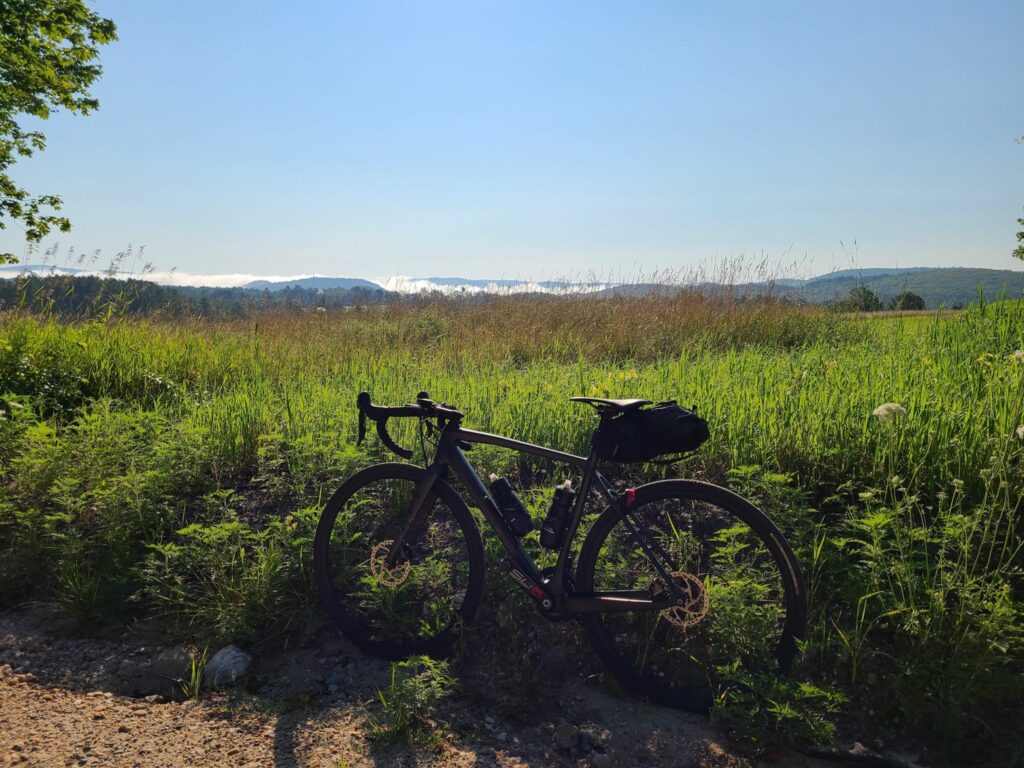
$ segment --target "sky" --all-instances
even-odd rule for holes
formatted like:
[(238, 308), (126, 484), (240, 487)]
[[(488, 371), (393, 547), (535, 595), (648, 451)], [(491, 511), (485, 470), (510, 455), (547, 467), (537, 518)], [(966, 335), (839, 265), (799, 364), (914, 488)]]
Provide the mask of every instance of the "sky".
[[(769, 262), (777, 272), (804, 276), (853, 267), (968, 266), (1022, 269), (1011, 255), (1024, 199), (1024, 88), (1023, 2), (600, 2), (373, 2), (237, 0), (95, 0), (91, 6), (117, 23), (120, 40), (102, 50), (103, 75), (94, 88), (102, 108), (86, 118), (59, 114), (42, 124), (49, 148), (13, 167), (13, 178), (33, 192), (61, 194), (75, 229), (43, 246), (108, 259), (128, 245), (141, 246), (157, 270), (197, 274), (516, 277), (631, 276), (689, 272), (711, 264)], [(24, 252), (22, 234), (13, 226), (0, 233), (0, 251)]]

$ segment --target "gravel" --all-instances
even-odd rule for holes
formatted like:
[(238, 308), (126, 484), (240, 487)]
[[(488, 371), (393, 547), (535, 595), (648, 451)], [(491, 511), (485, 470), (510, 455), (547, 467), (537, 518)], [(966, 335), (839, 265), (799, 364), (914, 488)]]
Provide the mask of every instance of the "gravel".
[[(532, 766), (616, 768), (653, 764), (667, 768), (748, 768), (752, 763), (724, 745), (707, 720), (603, 692), (569, 673), (551, 682), (555, 696), (530, 700), (525, 717), (504, 714), (522, 710), (522, 693), (490, 687), (466, 669), (460, 692), (439, 715), (446, 723), (438, 747), (424, 750), (378, 744), (366, 738), (365, 707), (390, 680), (390, 665), (361, 655), (330, 630), (282, 653), (261, 653), (247, 668), (242, 684), (187, 700), (169, 680), (193, 649), (167, 644), (135, 629), (104, 637), (78, 638), (51, 613), (36, 608), (0, 612), (0, 766), (102, 766), (133, 768), (212, 766), (223, 768), (358, 766)], [(158, 691), (140, 682), (148, 676), (163, 687)]]

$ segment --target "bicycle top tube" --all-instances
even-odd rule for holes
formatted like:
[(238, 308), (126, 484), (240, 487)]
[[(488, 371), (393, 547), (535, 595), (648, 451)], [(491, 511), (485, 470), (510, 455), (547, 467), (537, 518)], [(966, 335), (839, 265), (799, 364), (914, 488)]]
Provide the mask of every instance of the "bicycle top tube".
[(530, 443), (503, 436), (459, 427), (453, 431), (451, 438), (469, 443), (490, 444), (524, 453), (541, 456), (556, 461), (567, 463), (584, 469), (589, 459), (585, 457)]

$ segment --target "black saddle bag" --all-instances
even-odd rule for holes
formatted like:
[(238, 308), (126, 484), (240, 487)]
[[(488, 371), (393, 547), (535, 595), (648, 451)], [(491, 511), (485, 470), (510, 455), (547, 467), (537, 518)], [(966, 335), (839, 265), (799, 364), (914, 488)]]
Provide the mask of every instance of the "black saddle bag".
[(694, 412), (679, 406), (673, 401), (666, 401), (647, 409), (635, 410), (604, 418), (592, 437), (592, 446), (600, 459), (622, 463), (637, 463), (649, 461), (659, 456), (687, 453), (696, 449), (710, 437), (708, 423)]

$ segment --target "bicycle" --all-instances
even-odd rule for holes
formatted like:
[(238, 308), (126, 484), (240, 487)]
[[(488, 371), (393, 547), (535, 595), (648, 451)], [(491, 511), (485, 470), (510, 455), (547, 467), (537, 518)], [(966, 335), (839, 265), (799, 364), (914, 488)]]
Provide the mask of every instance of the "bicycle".
[[(705, 712), (714, 701), (717, 667), (738, 662), (749, 670), (787, 670), (806, 622), (805, 585), (795, 558), (780, 530), (756, 507), (733, 492), (708, 483), (681, 479), (656, 481), (633, 488), (616, 488), (599, 472), (597, 451), (582, 456), (462, 427), (463, 413), (420, 392), (415, 403), (396, 407), (376, 406), (365, 391), (358, 398), (360, 443), (369, 418), (386, 448), (408, 460), (414, 453), (394, 442), (387, 429), (388, 418), (418, 418), (425, 458), (428, 439), (436, 445), (432, 462), (425, 467), (404, 463), (382, 463), (363, 469), (344, 482), (325, 506), (315, 534), (314, 578), (326, 612), (353, 643), (369, 654), (395, 660), (418, 654), (445, 656), (462, 625), (471, 623), (483, 596), (485, 561), (479, 523), (449, 481), (452, 472), (505, 550), (504, 567), (545, 618), (580, 620), (600, 660), (628, 687), (660, 703)], [(578, 488), (559, 487), (541, 533), (542, 543), (558, 552), (555, 566), (540, 570), (522, 544), (533, 520), (500, 478), (488, 488), (463, 453), (474, 444), (488, 444), (570, 465), (581, 472)], [(574, 398), (597, 408), (600, 423), (641, 409), (651, 401)], [(590, 525), (573, 566), (576, 539), (592, 493), (606, 504)]]

